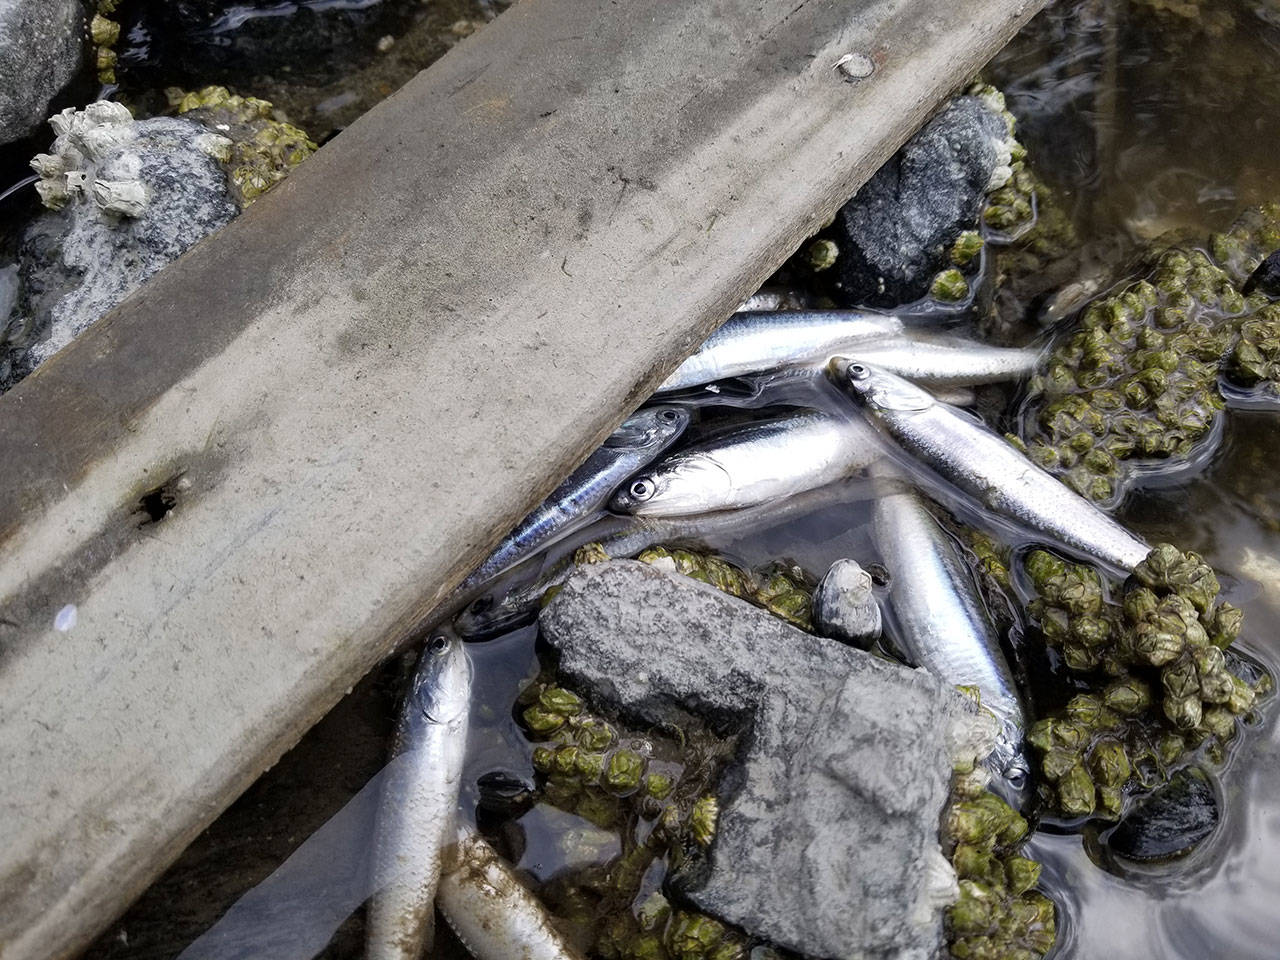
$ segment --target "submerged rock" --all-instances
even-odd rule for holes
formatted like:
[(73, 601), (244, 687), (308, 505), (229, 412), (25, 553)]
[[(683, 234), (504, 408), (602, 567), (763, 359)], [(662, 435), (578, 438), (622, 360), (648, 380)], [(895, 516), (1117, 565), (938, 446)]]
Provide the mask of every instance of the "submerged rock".
[(951, 267), (950, 250), (962, 233), (975, 227), (987, 193), (1008, 181), (1014, 144), (1006, 117), (991, 98), (964, 95), (950, 102), (877, 172), (839, 212), (837, 222), (840, 257), (836, 265), (848, 301), (872, 306), (893, 306), (915, 300), (929, 293), (939, 271)]
[(70, 84), (86, 61), (88, 42), (86, 8), (82, 0), (0, 0), (0, 146), (23, 139), (36, 132), (46, 119), (51, 101)]
[(37, 187), (48, 210), (27, 227), (19, 248), (20, 299), (10, 324), (0, 363), (0, 389), (7, 388), (77, 336), (195, 242), (231, 220), (240, 210), (217, 158), (228, 147), (226, 139), (212, 135), (200, 124), (182, 118), (155, 118), (136, 123), (122, 105), (101, 101), (80, 112), (68, 109), (51, 121), (58, 135), (52, 153), (38, 156), (32, 164), (42, 178)]
[(1212, 834), (1219, 820), (1219, 810), (1216, 795), (1206, 775), (1198, 769), (1186, 768), (1174, 775), (1166, 785), (1136, 804), (1110, 834), (1107, 843), (1113, 852), (1127, 859), (1142, 862), (1166, 860), (1186, 855)]
[(974, 745), (990, 732), (969, 700), (924, 672), (894, 665), (837, 643), (809, 635), (709, 586), (637, 562), (617, 561), (579, 568), (540, 616), (544, 637), (560, 653), (559, 674), (623, 715), (646, 724), (680, 724), (694, 713), (720, 734), (742, 733), (745, 747), (719, 785), (719, 819), (709, 853), (686, 864), (667, 884), (695, 907), (787, 948), (815, 956), (834, 958), (933, 957), (942, 941), (942, 910), (956, 895), (955, 881), (940, 854), (938, 828), (955, 758), (982, 752)]
[(880, 637), (882, 626), (881, 612), (873, 591), (873, 580), (870, 574), (852, 559), (841, 559), (832, 565), (816, 589), (813, 599), (813, 618), (815, 631), (820, 635), (866, 649)]
[(129, 81), (144, 84), (177, 78), (186, 83), (217, 81), (240, 84), (251, 78), (276, 77), (294, 83), (326, 82), (363, 65), (377, 55), (380, 38), (400, 31), (412, 15), (411, 5), (393, 0), (359, 0), (355, 2), (280, 2), (276, 0), (146, 0), (132, 5), (124, 22), (125, 36), (149, 40), (123, 52), (122, 65)]

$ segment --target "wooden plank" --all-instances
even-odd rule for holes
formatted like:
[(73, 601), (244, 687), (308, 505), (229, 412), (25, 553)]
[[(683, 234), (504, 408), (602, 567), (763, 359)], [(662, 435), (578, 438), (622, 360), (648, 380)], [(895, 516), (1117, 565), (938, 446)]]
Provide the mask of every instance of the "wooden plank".
[[(418, 624), (489, 546), (564, 475), (903, 141), (939, 99), (973, 74), (1043, 0), (785, 0), (523, 0), (351, 127), (239, 219), (198, 246), (0, 401), (0, 904), (0, 956), (7, 960), (71, 955), (125, 907), (204, 826)], [(846, 52), (872, 57), (875, 74), (850, 83), (834, 67)], [(70, 631), (54, 630), (55, 615), (70, 604), (78, 615)]]

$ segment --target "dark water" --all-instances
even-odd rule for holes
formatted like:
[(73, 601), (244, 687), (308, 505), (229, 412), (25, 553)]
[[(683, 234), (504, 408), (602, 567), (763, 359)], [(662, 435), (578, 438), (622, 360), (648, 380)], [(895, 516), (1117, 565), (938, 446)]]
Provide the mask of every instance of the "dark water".
[[(1280, 197), (1280, 5), (1225, 1), (1157, 6), (1140, 3), (1083, 3), (1055, 6), (1038, 17), (992, 64), (986, 75), (1005, 90), (1033, 165), (1067, 203), (1086, 246), (1098, 248), (1114, 264), (1166, 230), (1201, 240), (1250, 204)], [(288, 756), (215, 823), (143, 899), (88, 952), (90, 957), (172, 957), (196, 941), (188, 956), (358, 957), (370, 812), (404, 665), (394, 662), (366, 680)], [(1187, 859), (1155, 868), (1120, 867), (1083, 834), (1035, 835), (1031, 855), (1045, 861), (1044, 886), (1060, 906), (1058, 959), (1280, 958), (1280, 697), (1260, 703), (1259, 722), (1239, 736), (1225, 765), (1215, 771), (1224, 819), (1214, 836)], [(1247, 623), (1238, 646), (1276, 675), (1280, 667), (1280, 412), (1232, 410), (1226, 417), (1221, 444), (1201, 473), (1130, 495), (1120, 516), (1151, 542), (1166, 540), (1202, 553), (1222, 576), (1231, 600), (1244, 608)], [(704, 542), (750, 567), (786, 556), (819, 576), (837, 558), (878, 559), (867, 529), (869, 486), (853, 483), (808, 515), (752, 530), (707, 535)], [(528, 745), (510, 717), (513, 698), (539, 670), (531, 628), (473, 648), (477, 685), (466, 783), (495, 770), (531, 778)], [(581, 820), (544, 811), (521, 818), (525, 849), (518, 865), (541, 881), (591, 850), (600, 862), (617, 853), (612, 841)], [(308, 77), (292, 89), (307, 90), (303, 116), (318, 117), (354, 83), (343, 77)], [(372, 96), (363, 88), (331, 110), (345, 116)], [(278, 97), (289, 97), (289, 79), (270, 78)], [(469, 789), (463, 811), (473, 816), (476, 795)], [(837, 401), (829, 393), (809, 397), (821, 406)], [(444, 933), (443, 957), (459, 952)]]

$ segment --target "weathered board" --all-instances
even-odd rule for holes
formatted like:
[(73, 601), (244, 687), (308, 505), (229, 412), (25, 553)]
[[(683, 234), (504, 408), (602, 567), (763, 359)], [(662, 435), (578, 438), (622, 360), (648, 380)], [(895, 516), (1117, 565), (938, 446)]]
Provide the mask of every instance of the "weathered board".
[[(194, 836), (410, 631), (496, 539), (536, 502), (891, 153), (941, 97), (972, 75), (1043, 0), (868, 0), (523, 0), (360, 120), (231, 225), (201, 244), (0, 401), (0, 956), (7, 960), (71, 955), (126, 905)], [(876, 72), (853, 83), (834, 67), (846, 52), (870, 56)], [(55, 615), (74, 603), (73, 628), (54, 630)]]

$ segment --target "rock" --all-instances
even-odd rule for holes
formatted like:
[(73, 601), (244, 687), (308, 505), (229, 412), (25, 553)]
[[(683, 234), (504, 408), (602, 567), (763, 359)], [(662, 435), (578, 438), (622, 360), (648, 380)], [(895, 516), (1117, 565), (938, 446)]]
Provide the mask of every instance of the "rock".
[(1177, 772), (1168, 783), (1137, 803), (1111, 832), (1106, 842), (1115, 854), (1134, 861), (1147, 862), (1172, 859), (1187, 854), (1212, 834), (1219, 820), (1218, 802), (1214, 791), (1205, 774), (1198, 769), (1187, 768)]
[(975, 728), (985, 740), (991, 733), (969, 701), (931, 676), (812, 635), (707, 585), (630, 560), (580, 567), (541, 615), (542, 635), (558, 652), (560, 676), (621, 715), (644, 724), (685, 723), (693, 713), (719, 734), (745, 733), (741, 754), (719, 782), (719, 824), (709, 853), (667, 879), (669, 889), (697, 908), (796, 952), (827, 958), (931, 958), (942, 944), (942, 907), (954, 897), (955, 880), (939, 853), (938, 828), (956, 752), (973, 757)]
[(275, 77), (294, 83), (323, 83), (364, 65), (379, 54), (378, 44), (385, 36), (398, 34), (413, 16), (410, 4), (388, 0), (360, 3), (281, 3), (277, 0), (145, 0), (132, 6), (124, 23), (124, 36), (137, 38), (146, 47), (124, 52), (121, 63), (131, 83), (157, 86), (176, 81), (189, 85), (217, 82), (241, 86), (256, 78)]
[(822, 636), (867, 649), (881, 636), (882, 618), (878, 603), (873, 593), (873, 577), (852, 559), (841, 559), (832, 565), (814, 592), (813, 601), (813, 621), (816, 633)]
[(1280, 294), (1280, 251), (1275, 251), (1264, 259), (1248, 278), (1242, 288), (1242, 292), (1247, 296), (1257, 290), (1272, 298)]
[(974, 229), (986, 194), (1008, 180), (1013, 142), (1006, 119), (988, 99), (963, 95), (949, 103), (885, 164), (838, 213), (836, 224), (840, 254), (837, 267), (845, 296), (850, 303), (877, 306), (894, 306), (919, 299), (928, 293), (937, 272), (950, 264), (950, 248), (964, 230)]
[(80, 112), (68, 109), (51, 120), (57, 134), (52, 153), (39, 155), (31, 164), (43, 178), (36, 186), (48, 210), (26, 228), (19, 247), (19, 268), (22, 290), (0, 367), (0, 389), (6, 389), (84, 330), (198, 240), (231, 220), (239, 211), (216, 155), (225, 150), (227, 140), (208, 133), (199, 123), (179, 118), (155, 118), (135, 123), (122, 105), (99, 101)]
[(88, 47), (86, 10), (82, 0), (0, 0), (0, 147), (24, 139), (37, 131), (46, 119), (51, 101), (70, 84), (85, 64)]

